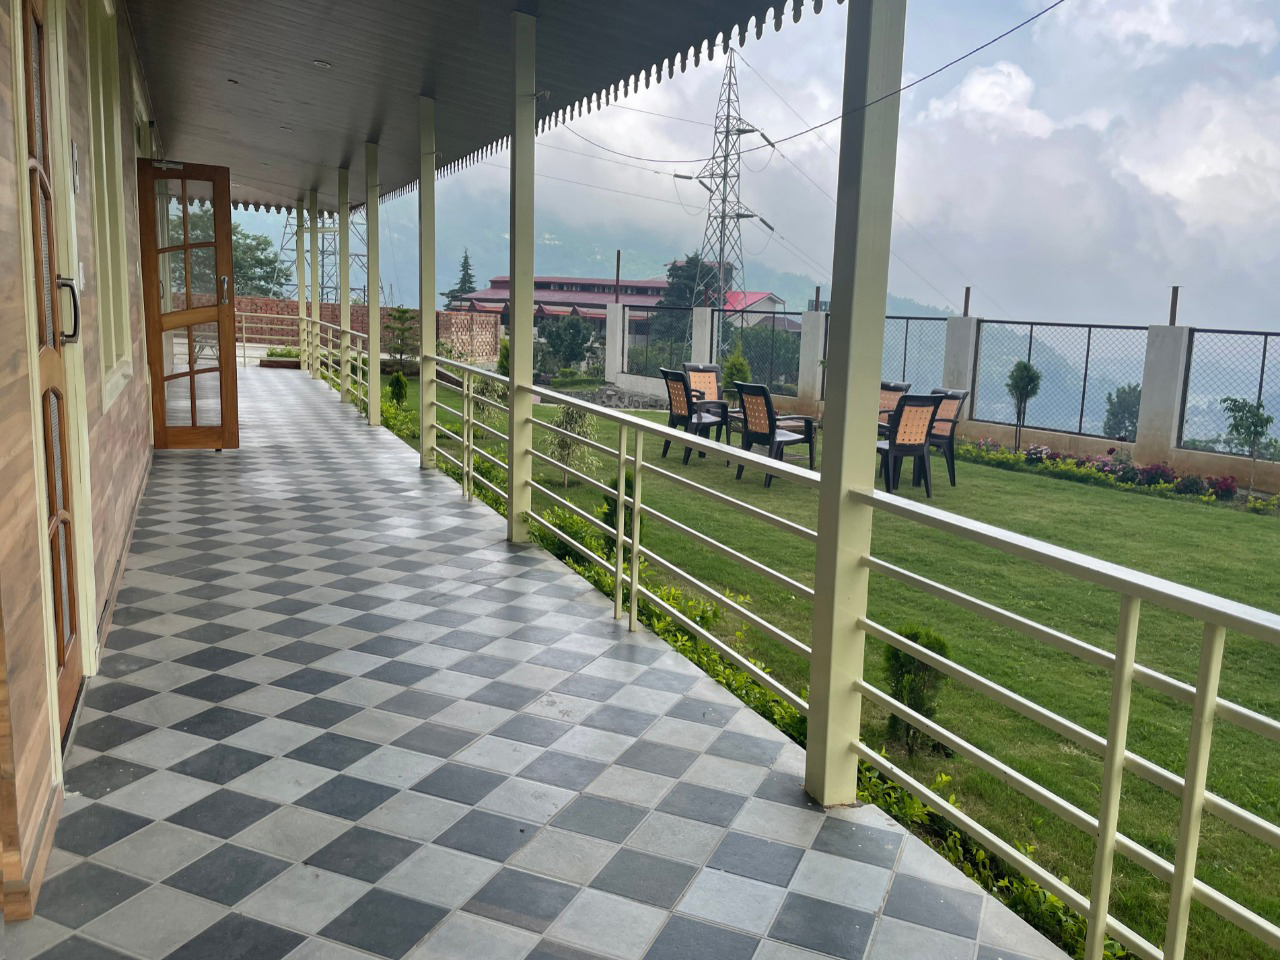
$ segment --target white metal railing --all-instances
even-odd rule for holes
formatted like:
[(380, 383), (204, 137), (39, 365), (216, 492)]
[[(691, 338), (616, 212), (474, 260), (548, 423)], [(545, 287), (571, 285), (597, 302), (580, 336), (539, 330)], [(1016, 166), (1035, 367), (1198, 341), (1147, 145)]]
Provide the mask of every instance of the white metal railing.
[(380, 402), (380, 398), (370, 398), (369, 393), (370, 378), (369, 373), (370, 356), (368, 335), (353, 330), (348, 333), (350, 344), (349, 353), (350, 357), (348, 374), (350, 378), (350, 387), (353, 401), (358, 405)]
[[(297, 317), (250, 312), (235, 311), (236, 342), (241, 355), (241, 364), (247, 367), (249, 358), (248, 353), (249, 345), (272, 347), (300, 347), (300, 337)], [(273, 321), (273, 323), (265, 323), (261, 321)]]
[[(1280, 927), (1195, 877), (1202, 813), (1208, 813), (1274, 849), (1280, 849), (1280, 827), (1205, 789), (1215, 719), (1230, 722), (1275, 744), (1280, 742), (1280, 721), (1217, 696), (1227, 630), (1280, 646), (1280, 616), (878, 491), (849, 494), (870, 507), (1118, 593), (1121, 599), (1114, 653), (869, 555), (861, 560), (871, 570), (1110, 672), (1111, 698), (1107, 735), (1102, 737), (951, 660), (934, 653), (864, 616), (858, 624), (867, 634), (901, 650), (1101, 758), (1103, 771), (1098, 815), (1091, 814), (933, 721), (911, 710), (862, 678), (854, 684), (859, 693), (1095, 839), (1095, 866), (1090, 896), (1079, 892), (864, 742), (855, 730), (851, 746), (859, 758), (904, 785), (1089, 920), (1088, 958), (1102, 957), (1103, 933), (1113, 936), (1144, 960), (1184, 957), (1191, 902), (1196, 901), (1273, 948), (1280, 948)], [(1127, 750), (1131, 693), (1135, 682), (1192, 707), (1186, 766), (1180, 775)], [(1203, 623), (1198, 680), (1193, 686), (1135, 663), (1141, 604), (1145, 602)], [(1117, 852), (1171, 886), (1170, 908), (1163, 947), (1156, 946), (1109, 913), (1112, 862)], [(1180, 798), (1182, 811), (1172, 863), (1119, 832), (1123, 773), (1128, 771)]]
[[(1195, 877), (1202, 814), (1208, 814), (1271, 849), (1280, 849), (1280, 826), (1205, 788), (1215, 719), (1236, 725), (1273, 749), (1280, 741), (1280, 721), (1217, 695), (1227, 630), (1280, 646), (1280, 616), (879, 491), (850, 491), (849, 496), (864, 506), (1114, 592), (1120, 597), (1115, 650), (1105, 649), (868, 554), (859, 561), (871, 571), (1108, 672), (1112, 691), (1105, 737), (955, 661), (932, 652), (865, 615), (857, 623), (861, 631), (928, 664), (962, 685), (1036, 723), (1101, 759), (1103, 772), (1096, 816), (978, 746), (897, 701), (862, 677), (853, 685), (857, 695), (913, 725), (969, 762), (1095, 839), (1093, 882), (1087, 895), (1049, 872), (987, 826), (924, 784), (852, 730), (850, 747), (860, 760), (907, 787), (974, 838), (1084, 916), (1089, 923), (1087, 958), (1101, 960), (1106, 935), (1115, 938), (1144, 960), (1185, 958), (1190, 905), (1195, 901), (1273, 949), (1280, 948), (1280, 926)], [(630, 589), (628, 616), (634, 630), (642, 597), (789, 704), (808, 714), (808, 704), (720, 639), (666, 603), (640, 581), (639, 561), (728, 609), (742, 621), (808, 659), (810, 647), (642, 542), (640, 520), (645, 517), (807, 599), (814, 590), (660, 511), (644, 500), (645, 478), (661, 478), (716, 507), (751, 517), (808, 543), (817, 542), (817, 531), (708, 487), (677, 471), (644, 460), (645, 441), (664, 441), (774, 474), (816, 491), (820, 475), (549, 390), (518, 387), (528, 398), (581, 410), (617, 428), (616, 445), (573, 436), (616, 466), (614, 487), (534, 449), (532, 458), (620, 501), (612, 526), (531, 477), (530, 489), (614, 542), (613, 560), (599, 556), (533, 511), (529, 518), (585, 560), (613, 574), (615, 617), (622, 617), (624, 591)], [(459, 458), (437, 448), (436, 455), (461, 471), (464, 494), (471, 498), (478, 483), (505, 502), (508, 494), (475, 473), (477, 460), (507, 466), (477, 446), (477, 430), (501, 442), (511, 463), (509, 437), (476, 417), (483, 404), (507, 414), (509, 406), (476, 395), (476, 384), (487, 378), (509, 390), (508, 378), (438, 356), (435, 362), (460, 384), (461, 410), (436, 400), (436, 409), (457, 418), (460, 433), (439, 425), (439, 434), (458, 444)], [(1128, 749), (1129, 709), (1134, 683), (1192, 708), (1186, 764), (1180, 772), (1166, 769)], [(1195, 619), (1203, 625), (1198, 678), (1192, 685), (1137, 662), (1138, 627), (1143, 603)], [(1170, 906), (1163, 946), (1157, 946), (1110, 913), (1111, 869), (1117, 853), (1171, 886)], [(1153, 852), (1119, 831), (1123, 776), (1126, 771), (1166, 791), (1182, 803), (1173, 860)], [(534, 415), (531, 426), (547, 433), (565, 432)], [(631, 496), (623, 490), (628, 469), (634, 472)]]

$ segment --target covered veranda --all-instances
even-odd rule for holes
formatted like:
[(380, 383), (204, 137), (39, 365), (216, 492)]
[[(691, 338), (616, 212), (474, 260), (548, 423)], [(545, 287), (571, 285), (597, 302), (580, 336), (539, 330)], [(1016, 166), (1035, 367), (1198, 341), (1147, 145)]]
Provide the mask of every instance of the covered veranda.
[(820, 808), (803, 791), (804, 752), (659, 639), (613, 619), (612, 603), (538, 546), (508, 543), (503, 520), (440, 473), (419, 471), (417, 453), (386, 431), (371, 429), (325, 385), (293, 371), (242, 371), (242, 448), (225, 454), (157, 452), (136, 528), (100, 675), (90, 681), (65, 764), (68, 796), (35, 918), (8, 928), (8, 958), (51, 960), (355, 960), (360, 957), (705, 960), (900, 957), (1056, 960), (1064, 955), (873, 806)]

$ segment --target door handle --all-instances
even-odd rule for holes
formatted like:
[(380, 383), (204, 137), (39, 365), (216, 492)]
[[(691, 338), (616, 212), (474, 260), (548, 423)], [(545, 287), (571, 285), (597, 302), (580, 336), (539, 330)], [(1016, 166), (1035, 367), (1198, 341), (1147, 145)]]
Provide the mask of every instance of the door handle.
[(61, 344), (64, 345), (78, 342), (81, 329), (81, 314), (80, 303), (76, 283), (73, 278), (65, 277), (60, 274), (56, 276), (56, 285), (69, 290), (72, 300), (73, 325), (71, 334), (60, 333)]
[(228, 289), (229, 279), (227, 275), (222, 275), (220, 279), (221, 285), (221, 304), (228, 304)]

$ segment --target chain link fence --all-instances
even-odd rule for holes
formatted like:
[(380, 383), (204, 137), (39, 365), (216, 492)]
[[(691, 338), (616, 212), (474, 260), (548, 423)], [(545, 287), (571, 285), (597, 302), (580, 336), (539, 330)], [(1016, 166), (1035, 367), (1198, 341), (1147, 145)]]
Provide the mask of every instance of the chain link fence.
[(981, 320), (978, 324), (978, 341), (972, 383), (971, 416), (973, 420), (1014, 425), (1016, 406), (1006, 387), (1008, 377), (1017, 361), (1029, 361), (1040, 374), (1039, 390), (1027, 405), (1024, 427), (1131, 441), (1136, 437), (1147, 336), (1146, 327), (1036, 323)]
[[(881, 380), (911, 383), (915, 392), (923, 392), (942, 387), (947, 323), (947, 318), (895, 315), (886, 315), (885, 320)], [(824, 318), (822, 357), (821, 398), (825, 400), (826, 394), (827, 370), (826, 360), (830, 329), (830, 313)]]
[(766, 384), (774, 395), (797, 396), (800, 366), (801, 314), (797, 312), (733, 311), (714, 310), (713, 323), (720, 323), (720, 364), (725, 365), (729, 357), (740, 353), (749, 368), (745, 381)]
[(623, 354), (621, 368), (625, 373), (654, 378), (661, 377), (660, 368), (679, 369), (682, 364), (691, 361), (692, 308), (665, 307), (649, 309), (625, 306), (623, 317)]
[(1264, 412), (1275, 417), (1257, 453), (1261, 459), (1280, 460), (1280, 335), (1249, 332), (1191, 329), (1187, 373), (1184, 383), (1179, 436), (1179, 447), (1248, 456), (1250, 452), (1247, 440), (1233, 433), (1223, 399), (1242, 399), (1247, 402), (1261, 404)]

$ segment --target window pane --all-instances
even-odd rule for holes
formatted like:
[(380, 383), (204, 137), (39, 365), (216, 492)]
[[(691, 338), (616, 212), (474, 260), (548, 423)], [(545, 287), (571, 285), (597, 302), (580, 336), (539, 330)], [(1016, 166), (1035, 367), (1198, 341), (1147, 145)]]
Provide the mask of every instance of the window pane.
[(162, 247), (185, 243), (185, 235), (181, 202), (182, 181), (174, 179), (159, 179), (155, 180), (157, 204), (157, 245)]
[[(216, 250), (212, 246), (190, 249), (191, 276), (190, 281), (190, 305), (194, 307), (214, 305), (217, 301)], [(195, 220), (190, 221), (194, 231)]]
[(187, 242), (192, 243), (213, 241), (215, 237), (212, 200), (213, 200), (213, 184), (208, 181), (187, 180), (186, 187), (188, 224)]
[(220, 380), (217, 370), (195, 373), (197, 412), (195, 425), (202, 427), (221, 426)]

